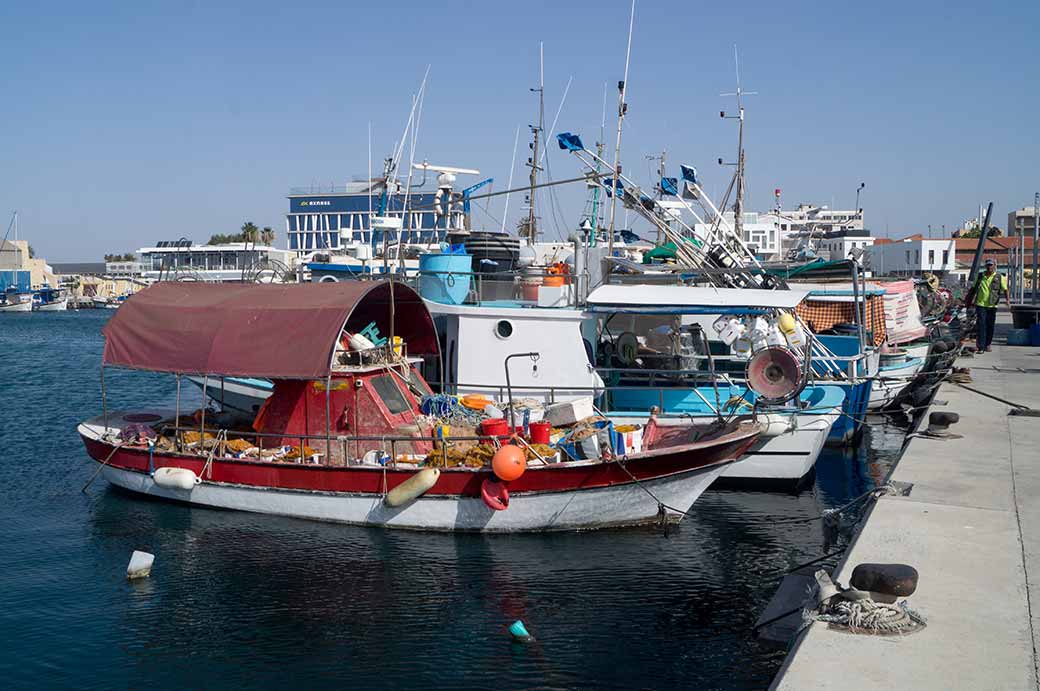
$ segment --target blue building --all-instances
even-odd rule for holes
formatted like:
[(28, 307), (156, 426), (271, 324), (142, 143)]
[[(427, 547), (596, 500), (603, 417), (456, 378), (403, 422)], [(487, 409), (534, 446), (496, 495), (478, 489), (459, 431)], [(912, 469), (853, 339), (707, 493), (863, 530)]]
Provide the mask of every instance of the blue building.
[[(339, 251), (347, 245), (368, 244), (375, 248), (382, 247), (384, 230), (372, 230), (372, 218), (378, 217), (385, 184), (381, 180), (352, 182), (342, 187), (294, 189), (289, 193), (289, 211), (286, 217), (286, 234), (289, 248), (301, 255), (316, 251)], [(414, 185), (407, 196), (400, 185), (394, 193), (387, 196), (384, 216), (400, 218), (404, 243), (424, 244), (438, 241), (446, 227), (462, 227), (462, 205), (453, 194), (451, 203), (447, 201), (435, 184)], [(397, 231), (387, 232), (387, 242), (398, 242)], [(441, 208), (441, 199), (451, 205), (450, 209)]]

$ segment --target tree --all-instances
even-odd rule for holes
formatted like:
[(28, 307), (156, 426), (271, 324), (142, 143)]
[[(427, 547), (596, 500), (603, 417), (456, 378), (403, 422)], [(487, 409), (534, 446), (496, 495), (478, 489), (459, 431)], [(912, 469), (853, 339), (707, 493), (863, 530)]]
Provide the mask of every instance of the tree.
[(265, 226), (262, 230), (260, 234), (261, 240), (261, 244), (268, 246), (272, 246), (275, 240), (275, 234), (274, 230), (270, 227)]
[(259, 236), (259, 230), (255, 223), (248, 221), (241, 226), (241, 233), (244, 242), (256, 243)]
[(235, 243), (244, 242), (244, 236), (240, 233), (235, 234), (213, 234), (207, 243), (207, 245), (213, 245)]
[[(977, 227), (960, 234), (960, 238), (978, 238), (981, 234), (981, 228)], [(1001, 229), (995, 226), (991, 226), (987, 232), (987, 238), (1001, 237), (1002, 233)]]
[(136, 257), (135, 253), (128, 252), (123, 254), (113, 253), (104, 255), (104, 260), (107, 262), (125, 262), (134, 261)]

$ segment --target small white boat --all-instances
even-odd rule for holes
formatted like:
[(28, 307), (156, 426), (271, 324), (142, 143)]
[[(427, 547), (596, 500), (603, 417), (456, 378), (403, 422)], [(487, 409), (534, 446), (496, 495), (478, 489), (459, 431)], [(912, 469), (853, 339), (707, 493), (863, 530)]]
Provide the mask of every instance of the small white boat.
[(32, 308), (37, 311), (65, 311), (67, 308), (67, 295), (64, 290), (57, 288), (52, 288), (45, 286), (34, 294)]
[(31, 294), (21, 294), (12, 290), (8, 290), (0, 296), (0, 312), (32, 312), (32, 303)]

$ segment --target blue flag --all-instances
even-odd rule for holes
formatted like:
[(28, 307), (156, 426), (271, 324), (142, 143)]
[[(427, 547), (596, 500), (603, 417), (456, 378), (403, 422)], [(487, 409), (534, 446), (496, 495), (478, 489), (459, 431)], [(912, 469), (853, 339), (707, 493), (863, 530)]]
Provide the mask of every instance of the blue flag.
[(557, 135), (557, 138), (560, 149), (567, 150), (573, 152), (583, 151), (584, 147), (582, 143), (579, 135), (566, 132)]
[(686, 181), (696, 184), (698, 183), (696, 169), (690, 166), (684, 165), (680, 165), (681, 170), (682, 178)]
[(662, 177), (660, 183), (660, 190), (665, 194), (674, 196), (678, 195), (678, 182), (677, 178)]
[(608, 196), (612, 196), (612, 191), (615, 190), (619, 193), (624, 194), (625, 189), (621, 181), (619, 180), (615, 182), (613, 177), (606, 177), (602, 179), (602, 183), (606, 189)]

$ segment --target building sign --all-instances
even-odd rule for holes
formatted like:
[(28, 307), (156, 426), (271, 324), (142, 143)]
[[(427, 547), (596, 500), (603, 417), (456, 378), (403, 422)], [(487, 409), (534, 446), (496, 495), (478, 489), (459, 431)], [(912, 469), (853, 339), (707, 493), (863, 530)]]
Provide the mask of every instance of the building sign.
[[(289, 213), (352, 213), (363, 212), (367, 214), (370, 208), (378, 210), (380, 202), (380, 195), (373, 195), (370, 202), (368, 194), (347, 194), (331, 196), (289, 196)], [(410, 207), (416, 210), (432, 210), (433, 204), (433, 195), (428, 193), (414, 193), (410, 196), (409, 203)], [(404, 195), (395, 195), (389, 201), (389, 210), (398, 211), (404, 206)]]

